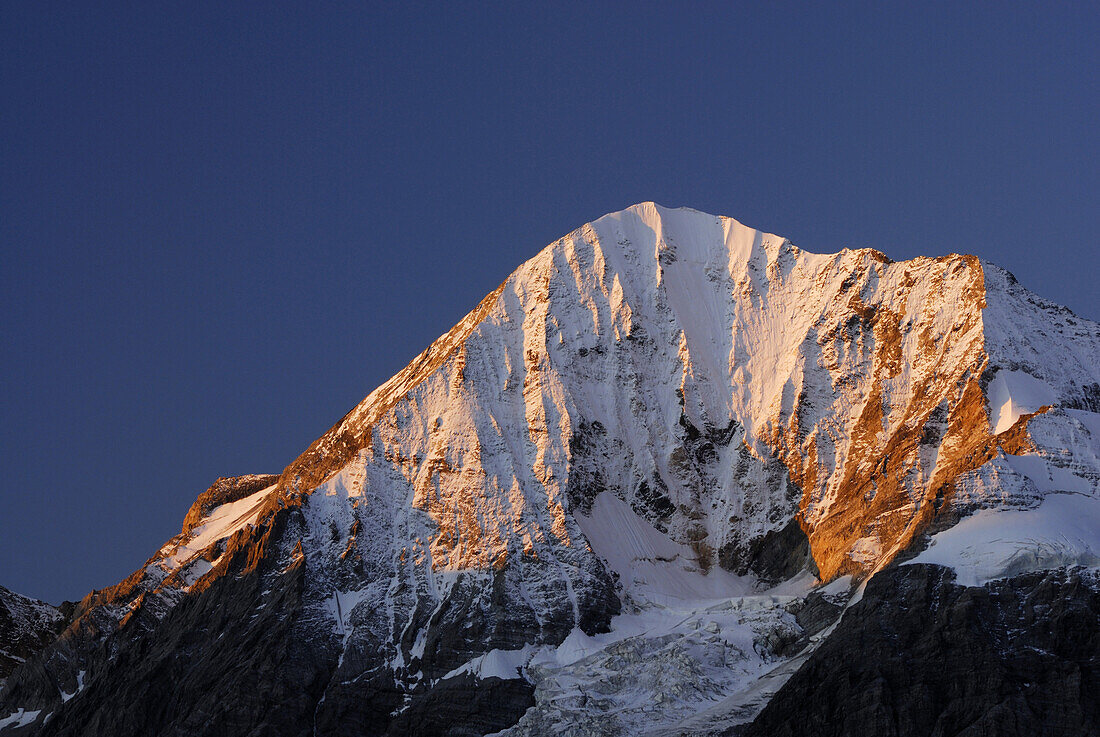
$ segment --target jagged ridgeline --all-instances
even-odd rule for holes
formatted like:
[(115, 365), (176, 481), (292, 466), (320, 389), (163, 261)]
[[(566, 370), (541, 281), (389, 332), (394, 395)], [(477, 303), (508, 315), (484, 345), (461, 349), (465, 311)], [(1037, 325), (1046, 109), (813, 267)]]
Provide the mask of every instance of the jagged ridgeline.
[[(724, 217), (644, 203), (599, 219), (544, 248), (403, 370), (368, 396), (279, 475), (221, 479), (197, 499), (178, 534), (124, 582), (80, 601), (60, 637), (13, 672), (0, 695), (0, 733), (46, 735), (433, 735), (827, 734), (824, 724), (875, 734), (987, 734), (1095, 733), (1100, 609), (1095, 569), (1100, 559), (1100, 327), (1028, 292), (998, 267), (963, 254), (894, 263), (871, 248), (818, 255)], [(936, 664), (951, 643), (964, 643), (997, 678), (966, 679), (961, 659), (935, 685)], [(1010, 643), (1016, 631), (1047, 655), (1017, 658)], [(891, 642), (911, 642), (912, 653), (899, 663)], [(911, 601), (944, 614), (927, 616), (907, 608)], [(809, 698), (814, 682), (835, 684)], [(1040, 627), (1045, 611), (1060, 625)]]

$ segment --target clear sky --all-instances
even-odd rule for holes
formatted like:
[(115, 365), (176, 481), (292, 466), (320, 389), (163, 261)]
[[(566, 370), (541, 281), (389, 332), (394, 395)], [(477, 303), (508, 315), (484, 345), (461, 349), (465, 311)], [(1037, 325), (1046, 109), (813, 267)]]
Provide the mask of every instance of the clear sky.
[(0, 585), (57, 602), (118, 582), (179, 531), (185, 509), (217, 476), (279, 471), (353, 405), (446, 330), (540, 247), (587, 221), (646, 199), (728, 215), (818, 252), (873, 245), (895, 259), (962, 250), (1005, 265), (1029, 288), (1099, 319), (1098, 7), (1097, 3), (596, 3), (424, 4), (384, 3), (138, 3), (112, 7), (31, 2), (0, 5), (0, 431)]

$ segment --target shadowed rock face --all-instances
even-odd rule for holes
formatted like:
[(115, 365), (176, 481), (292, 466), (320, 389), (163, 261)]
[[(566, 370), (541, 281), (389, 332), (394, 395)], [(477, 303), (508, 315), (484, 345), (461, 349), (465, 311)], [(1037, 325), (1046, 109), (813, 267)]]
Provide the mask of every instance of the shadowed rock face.
[[(409, 734), (461, 736), (487, 733), (513, 724), (531, 704), (532, 687), (521, 679), (451, 677), (411, 690), (372, 654), (360, 647), (346, 658), (340, 640), (311, 604), (317, 592), (308, 579), (304, 557), (292, 554), (286, 558), (274, 555), (249, 570), (247, 556), (237, 556), (226, 574), (199, 593), (185, 598), (160, 619), (139, 612), (96, 648), (90, 650), (78, 631), (68, 631), (35, 668), (21, 670), (4, 694), (8, 699), (53, 715), (49, 722), (30, 725), (33, 734), (66, 735), (110, 734), (119, 737), (155, 735), (400, 735)], [(467, 612), (459, 611), (458, 618), (442, 615), (426, 630), (445, 640), (437, 657), (461, 658), (471, 639), (454, 639)], [(65, 708), (59, 710), (52, 681), (63, 678), (68, 661), (80, 656), (85, 672)], [(273, 538), (294, 530), (296, 511), (285, 510), (274, 518)]]
[(809, 540), (796, 519), (792, 518), (784, 527), (777, 531), (771, 531), (749, 542), (747, 552), (739, 557), (735, 548), (728, 547), (719, 551), (719, 562), (725, 568), (742, 575), (751, 572), (763, 581), (776, 583), (790, 579), (803, 570), (809, 570), (816, 575), (818, 571), (810, 554)]
[(976, 587), (957, 586), (950, 570), (931, 565), (905, 565), (880, 573), (870, 580), (861, 601), (846, 611), (835, 631), (788, 682), (748, 728), (731, 732), (742, 737), (878, 735), (884, 737), (943, 735), (1057, 736), (1100, 735), (1100, 575), (1086, 569), (1030, 573)]
[(11, 673), (26, 660), (30, 659), (53, 641), (66, 623), (66, 619), (72, 610), (72, 603), (67, 603), (60, 608), (14, 593), (0, 585), (0, 689)]

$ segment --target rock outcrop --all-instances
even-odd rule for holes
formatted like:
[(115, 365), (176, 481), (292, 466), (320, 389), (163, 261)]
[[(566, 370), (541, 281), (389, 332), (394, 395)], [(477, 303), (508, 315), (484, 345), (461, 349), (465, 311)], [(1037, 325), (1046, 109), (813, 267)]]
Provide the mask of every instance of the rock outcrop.
[(869, 582), (861, 601), (847, 610), (834, 632), (775, 696), (749, 728), (730, 731), (743, 737), (880, 735), (884, 737), (914, 737), (928, 735), (994, 735), (1027, 737), (1100, 734), (1100, 578), (1096, 570), (1070, 569), (1030, 573), (973, 587), (958, 586), (950, 569), (929, 565), (904, 565), (878, 574)]
[(0, 586), (0, 690), (8, 676), (21, 664), (31, 658), (55, 640), (63, 626), (72, 607), (71, 603), (63, 604), (60, 608), (20, 595)]

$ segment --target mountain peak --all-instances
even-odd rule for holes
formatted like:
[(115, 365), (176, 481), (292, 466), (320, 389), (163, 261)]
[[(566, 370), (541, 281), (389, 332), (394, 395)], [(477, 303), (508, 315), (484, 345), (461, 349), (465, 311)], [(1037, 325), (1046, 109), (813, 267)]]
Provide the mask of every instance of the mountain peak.
[[(812, 648), (857, 586), (884, 572), (908, 585), (954, 586), (940, 575), (897, 573), (901, 560), (952, 565), (959, 579), (977, 585), (1034, 569), (1091, 564), (1100, 541), (1086, 523), (1100, 508), (1100, 327), (1027, 292), (1005, 273), (965, 254), (894, 262), (872, 248), (817, 255), (729, 218), (644, 202), (588, 223), (542, 249), (400, 372), (372, 392), (278, 475), (220, 479), (195, 502), (180, 533), (119, 586), (87, 598), (52, 655), (57, 671), (22, 669), (0, 703), (29, 712), (55, 707), (57, 690), (74, 688), (81, 668), (94, 675), (89, 693), (152, 693), (133, 686), (147, 678), (186, 688), (171, 719), (180, 732), (243, 723), (276, 731), (431, 731), (475, 698), (492, 698), (501, 709), (453, 717), (462, 729), (540, 734), (556, 723), (585, 724), (592, 714), (573, 702), (569, 684), (601, 683), (619, 652), (628, 652), (651, 689), (642, 698), (618, 680), (607, 696), (608, 730), (632, 735), (651, 723), (648, 705), (666, 677), (693, 683), (692, 696), (673, 696), (662, 717), (670, 726), (736, 693), (748, 700), (775, 662), (793, 668), (792, 647)], [(260, 691), (279, 694), (280, 709), (249, 711), (254, 690), (240, 663), (287, 662)], [(110, 704), (84, 696), (57, 712), (60, 733), (107, 718)], [(128, 713), (136, 733), (158, 729), (141, 709), (161, 714), (140, 696)], [(225, 692), (238, 700), (195, 710), (206, 694)], [(1035, 522), (1033, 534), (1005, 543), (999, 533)], [(150, 642), (188, 642), (189, 660)], [(737, 719), (751, 718), (764, 704), (737, 702)], [(170, 678), (184, 668), (203, 679)]]

